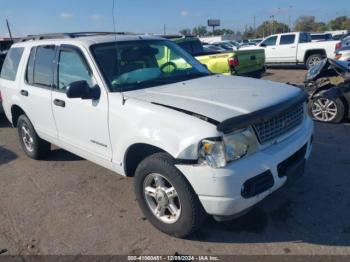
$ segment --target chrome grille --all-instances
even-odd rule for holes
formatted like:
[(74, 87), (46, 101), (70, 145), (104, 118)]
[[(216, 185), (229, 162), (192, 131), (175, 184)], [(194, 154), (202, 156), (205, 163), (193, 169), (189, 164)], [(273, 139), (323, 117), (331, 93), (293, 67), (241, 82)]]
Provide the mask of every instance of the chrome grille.
[(304, 112), (303, 103), (296, 106), (285, 111), (281, 114), (270, 119), (264, 122), (258, 123), (253, 126), (255, 130), (259, 140), (262, 145), (281, 136), (291, 131), (297, 127), (302, 123), (304, 116)]

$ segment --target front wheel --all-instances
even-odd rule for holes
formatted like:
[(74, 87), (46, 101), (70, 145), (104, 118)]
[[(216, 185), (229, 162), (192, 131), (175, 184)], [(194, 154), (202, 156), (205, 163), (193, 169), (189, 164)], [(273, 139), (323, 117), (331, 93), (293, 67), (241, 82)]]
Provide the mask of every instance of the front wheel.
[(174, 165), (173, 159), (168, 155), (164, 153), (157, 153), (147, 158), (139, 164), (136, 171), (134, 183), (136, 197), (141, 209), (148, 220), (159, 230), (167, 234), (182, 238), (188, 236), (200, 227), (206, 216), (206, 214), (197, 196), (183, 175)]
[(321, 97), (314, 98), (309, 101), (309, 106), (308, 104), (310, 116), (311, 115), (315, 120), (322, 122), (337, 123), (344, 121), (346, 109), (345, 111), (346, 106), (344, 102), (341, 98), (333, 99), (331, 99), (320, 96)]

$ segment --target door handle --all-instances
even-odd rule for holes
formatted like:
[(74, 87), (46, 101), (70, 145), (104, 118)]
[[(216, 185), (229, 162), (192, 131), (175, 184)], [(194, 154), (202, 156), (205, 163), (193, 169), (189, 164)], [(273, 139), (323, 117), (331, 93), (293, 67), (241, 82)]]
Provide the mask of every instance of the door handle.
[(295, 46), (291, 46), (290, 48), (297, 48)]
[(61, 107), (65, 107), (65, 101), (59, 99), (55, 99), (54, 102), (55, 105)]
[(29, 94), (27, 90), (21, 90), (20, 93), (22, 96), (28, 96)]

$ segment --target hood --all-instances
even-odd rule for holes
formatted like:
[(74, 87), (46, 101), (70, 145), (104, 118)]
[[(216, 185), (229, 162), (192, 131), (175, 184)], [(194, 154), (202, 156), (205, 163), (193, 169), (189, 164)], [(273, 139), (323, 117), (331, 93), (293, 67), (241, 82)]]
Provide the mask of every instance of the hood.
[(138, 90), (124, 93), (126, 99), (131, 98), (142, 100), (180, 110), (186, 112), (190, 112), (210, 118), (219, 122), (235, 117), (248, 114), (286, 102), (300, 94), (300, 89), (289, 85), (269, 81), (243, 77), (231, 76), (215, 75), (177, 83)]

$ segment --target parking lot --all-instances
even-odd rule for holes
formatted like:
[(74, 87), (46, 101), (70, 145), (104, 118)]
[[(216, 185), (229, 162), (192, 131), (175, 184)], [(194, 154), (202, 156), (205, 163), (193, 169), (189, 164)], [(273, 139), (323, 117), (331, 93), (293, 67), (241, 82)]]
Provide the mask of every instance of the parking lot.
[[(58, 148), (54, 148), (50, 157), (43, 161), (35, 161), (26, 157), (20, 148), (16, 130), (11, 128), (2, 115), (0, 121), (0, 250), (7, 250), (5, 254), (173, 254), (259, 254), (350, 254), (350, 154), (349, 123), (334, 125), (316, 123), (315, 130), (314, 149), (304, 177), (291, 187), (283, 188), (255, 207), (247, 215), (232, 221), (219, 223), (209, 218), (202, 229), (188, 239), (177, 239), (161, 233), (150, 225), (145, 219), (136, 202), (133, 191), (133, 178), (125, 178)], [(263, 78), (281, 82), (301, 83), (306, 71), (297, 69), (270, 69)]]

